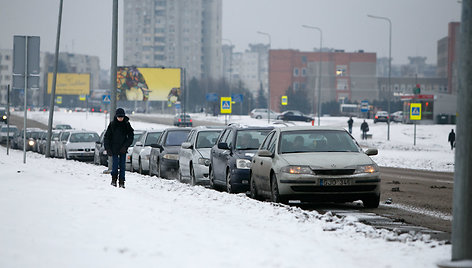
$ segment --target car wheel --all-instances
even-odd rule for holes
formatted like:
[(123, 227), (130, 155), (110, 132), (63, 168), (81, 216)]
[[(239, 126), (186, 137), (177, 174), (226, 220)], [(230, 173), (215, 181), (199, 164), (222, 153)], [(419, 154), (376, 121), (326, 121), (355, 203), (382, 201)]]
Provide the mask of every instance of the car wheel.
[(143, 174), (142, 163), (141, 164), (141, 159), (140, 157), (138, 161), (139, 165), (139, 170), (137, 171), (141, 174)]
[(216, 189), (216, 186), (214, 182), (214, 173), (212, 168), (210, 166), (209, 179), (209, 184), (210, 188), (215, 189)]
[(180, 167), (178, 170), (178, 181), (182, 183), (184, 182), (181, 172)]
[(271, 177), (271, 201), (275, 203), (285, 203), (283, 198), (281, 198), (279, 191), (277, 180), (275, 174), (272, 174)]
[(66, 160), (70, 160), (69, 156), (68, 156), (67, 152), (64, 152), (64, 155)]
[(196, 184), (196, 180), (194, 171), (193, 166), (190, 166), (190, 184), (193, 186), (197, 185)]
[(262, 119), (262, 116), (259, 115), (254, 118), (258, 119)]
[(373, 195), (365, 198), (366, 199), (362, 199), (363, 204), (364, 208), (378, 208), (380, 200), (380, 196), (378, 193), (377, 195)]
[(256, 200), (260, 200), (260, 198), (257, 192), (256, 184), (254, 179), (252, 175), (252, 173), (251, 172), (250, 179), (250, 197)]
[(234, 190), (231, 184), (231, 171), (229, 170), (227, 170), (226, 181), (226, 191), (229, 193), (234, 193)]
[(157, 166), (157, 171), (156, 172), (158, 177), (161, 178), (162, 178), (161, 175), (161, 168), (159, 162), (157, 162), (156, 168)]
[(94, 154), (94, 165), (98, 165), (99, 163), (99, 159), (98, 161), (97, 156), (98, 155)]

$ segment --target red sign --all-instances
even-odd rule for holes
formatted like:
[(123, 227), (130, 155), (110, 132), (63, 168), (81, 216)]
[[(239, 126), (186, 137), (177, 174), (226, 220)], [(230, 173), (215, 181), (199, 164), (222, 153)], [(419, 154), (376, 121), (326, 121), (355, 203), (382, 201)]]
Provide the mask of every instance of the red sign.
[(434, 95), (430, 95), (421, 94), (417, 95), (407, 95), (401, 96), (401, 100), (418, 99), (434, 99)]

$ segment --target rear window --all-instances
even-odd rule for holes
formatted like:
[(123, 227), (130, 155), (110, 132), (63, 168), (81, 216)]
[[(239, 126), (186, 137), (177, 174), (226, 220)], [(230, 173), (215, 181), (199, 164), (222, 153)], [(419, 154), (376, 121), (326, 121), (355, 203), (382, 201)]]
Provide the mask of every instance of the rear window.
[(185, 130), (187, 131), (169, 131), (166, 138), (164, 145), (169, 146), (179, 146), (186, 140), (190, 130)]

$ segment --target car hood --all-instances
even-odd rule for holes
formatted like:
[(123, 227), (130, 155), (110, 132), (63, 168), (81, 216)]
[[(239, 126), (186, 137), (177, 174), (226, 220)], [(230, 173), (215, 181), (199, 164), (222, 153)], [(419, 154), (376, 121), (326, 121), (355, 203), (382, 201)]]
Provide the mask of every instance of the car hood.
[(287, 163), (289, 165), (302, 165), (309, 166), (313, 169), (328, 169), (337, 168), (335, 169), (351, 168), (360, 165), (366, 165), (374, 163), (372, 159), (364, 153), (352, 152), (314, 152), (312, 153), (297, 153), (283, 154), (282, 157)]
[(251, 160), (256, 153), (257, 152), (257, 148), (256, 150), (237, 150), (235, 153), (238, 157), (243, 159), (247, 159)]
[(196, 150), (196, 151), (200, 153), (203, 158), (208, 158), (208, 159), (210, 158), (210, 154), (211, 148), (200, 148)]

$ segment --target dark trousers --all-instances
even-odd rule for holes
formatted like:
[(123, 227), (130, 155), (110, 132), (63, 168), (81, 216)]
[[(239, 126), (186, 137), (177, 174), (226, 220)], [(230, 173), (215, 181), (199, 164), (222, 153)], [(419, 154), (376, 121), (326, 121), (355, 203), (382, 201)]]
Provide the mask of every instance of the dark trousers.
[(347, 128), (349, 128), (349, 133), (352, 134), (352, 125), (351, 125)]
[(364, 140), (365, 139), (366, 141), (367, 137), (367, 132), (363, 131), (362, 134), (362, 139)]
[(453, 150), (454, 146), (454, 141), (450, 141), (451, 146), (451, 150)]
[(113, 161), (112, 166), (112, 170), (111, 175), (114, 176), (118, 175), (118, 167), (119, 169), (119, 179), (121, 180), (125, 180), (126, 159), (126, 153), (124, 154), (116, 154), (112, 155)]

